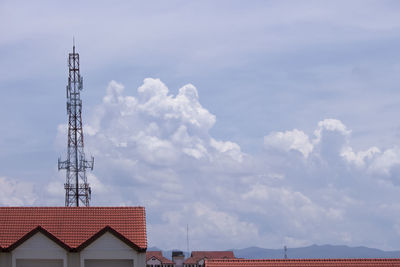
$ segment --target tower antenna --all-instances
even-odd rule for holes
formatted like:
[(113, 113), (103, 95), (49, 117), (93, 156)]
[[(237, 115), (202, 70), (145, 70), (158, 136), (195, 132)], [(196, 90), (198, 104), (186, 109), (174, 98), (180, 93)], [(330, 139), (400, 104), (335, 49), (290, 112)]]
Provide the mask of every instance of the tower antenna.
[(284, 259), (287, 259), (288, 258), (287, 253), (287, 247), (285, 244), (284, 249)]
[(75, 53), (75, 41), (73, 36), (73, 52), (69, 54), (68, 66), (69, 68), (68, 84), (66, 87), (68, 120), (68, 144), (67, 159), (63, 162), (59, 157), (58, 162), (58, 170), (65, 169), (66, 171), (66, 183), (64, 184), (65, 192), (65, 206), (69, 207), (74, 206), (79, 207), (81, 203), (84, 206), (89, 206), (89, 201), (91, 197), (91, 188), (87, 182), (86, 169), (93, 170), (94, 160), (92, 156), (90, 160), (86, 160), (84, 150), (84, 143), (82, 123), (82, 102), (80, 98), (80, 92), (83, 88), (83, 79), (80, 75), (79, 53)]

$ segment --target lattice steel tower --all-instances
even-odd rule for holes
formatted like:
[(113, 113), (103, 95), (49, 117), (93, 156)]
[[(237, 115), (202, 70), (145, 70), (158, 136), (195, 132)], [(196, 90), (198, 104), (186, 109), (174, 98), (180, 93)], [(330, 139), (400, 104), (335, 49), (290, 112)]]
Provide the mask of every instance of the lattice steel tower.
[(59, 157), (58, 162), (58, 170), (65, 169), (66, 171), (66, 183), (64, 184), (65, 192), (65, 206), (74, 206), (78, 207), (81, 204), (85, 206), (89, 206), (89, 201), (91, 197), (91, 189), (87, 181), (86, 173), (86, 169), (90, 169), (93, 170), (94, 160), (93, 156), (90, 160), (86, 160), (84, 150), (84, 143), (82, 123), (82, 102), (80, 98), (80, 92), (83, 88), (83, 80), (80, 75), (79, 62), (79, 54), (75, 52), (75, 45), (73, 45), (73, 52), (69, 54), (68, 64), (69, 70), (68, 84), (66, 88), (68, 121), (68, 144), (67, 159), (63, 162)]

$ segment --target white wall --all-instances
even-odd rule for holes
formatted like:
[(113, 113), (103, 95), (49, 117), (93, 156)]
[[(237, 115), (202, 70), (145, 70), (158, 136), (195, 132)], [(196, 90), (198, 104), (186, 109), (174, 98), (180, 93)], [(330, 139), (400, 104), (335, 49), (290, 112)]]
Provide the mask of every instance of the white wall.
[[(0, 253), (0, 267), (16, 267), (16, 259), (59, 259), (63, 261), (63, 267), (85, 267), (84, 265), (85, 259), (117, 259), (121, 260), (125, 259), (129, 260), (133, 260), (133, 267), (146, 267), (146, 253), (144, 252), (139, 253), (111, 234), (107, 232), (96, 240), (91, 244), (80, 252), (74, 253), (70, 253), (53, 241), (41, 233), (39, 232), (34, 235), (19, 246), (9, 253)], [(67, 262), (69, 258), (71, 262)]]
[(11, 252), (12, 258), (12, 267), (16, 267), (16, 259), (59, 259), (63, 260), (63, 266), (67, 267), (67, 251), (61, 247), (53, 241), (44, 235), (42, 233), (38, 232), (15, 249)]
[(12, 265), (11, 257), (11, 253), (1, 252), (0, 253), (0, 267), (11, 267)]
[(84, 264), (85, 259), (132, 259), (135, 267), (145, 267), (145, 261), (146, 253), (144, 252), (140, 253), (130, 247), (109, 232), (107, 232), (100, 237), (87, 247), (81, 251), (81, 255), (80, 259), (81, 263), (81, 267), (85, 267)]

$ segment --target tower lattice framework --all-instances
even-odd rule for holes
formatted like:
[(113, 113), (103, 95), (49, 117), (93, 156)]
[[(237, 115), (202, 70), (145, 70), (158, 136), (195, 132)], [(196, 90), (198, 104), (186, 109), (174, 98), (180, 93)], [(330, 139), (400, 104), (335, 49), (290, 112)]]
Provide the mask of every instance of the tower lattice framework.
[(86, 169), (90, 169), (93, 170), (94, 160), (92, 156), (90, 160), (86, 160), (84, 150), (84, 141), (82, 123), (82, 102), (80, 98), (80, 92), (83, 88), (83, 79), (80, 75), (80, 71), (79, 54), (75, 52), (75, 44), (73, 47), (73, 52), (69, 54), (68, 62), (69, 70), (68, 84), (66, 88), (68, 121), (68, 144), (67, 159), (64, 161), (58, 160), (58, 170), (65, 169), (66, 171), (66, 181), (64, 185), (65, 191), (65, 206), (89, 206), (89, 202), (91, 197), (91, 189), (87, 181), (86, 173)]

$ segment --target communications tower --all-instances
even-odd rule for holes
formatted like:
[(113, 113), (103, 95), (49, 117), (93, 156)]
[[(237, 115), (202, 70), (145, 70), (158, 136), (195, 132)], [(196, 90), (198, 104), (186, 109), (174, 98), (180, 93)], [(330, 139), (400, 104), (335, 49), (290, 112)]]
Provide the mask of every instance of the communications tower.
[(80, 92), (83, 88), (83, 80), (80, 75), (79, 60), (79, 54), (75, 52), (75, 44), (73, 44), (73, 52), (69, 53), (68, 64), (69, 69), (68, 84), (66, 87), (67, 107), (68, 119), (68, 144), (67, 159), (63, 162), (59, 157), (58, 162), (58, 170), (65, 169), (66, 171), (66, 181), (64, 185), (65, 191), (65, 206), (89, 206), (89, 201), (91, 197), (91, 189), (87, 181), (86, 173), (86, 169), (93, 170), (94, 160), (92, 156), (90, 160), (86, 160), (84, 150), (84, 143), (82, 123), (82, 102), (80, 98)]

